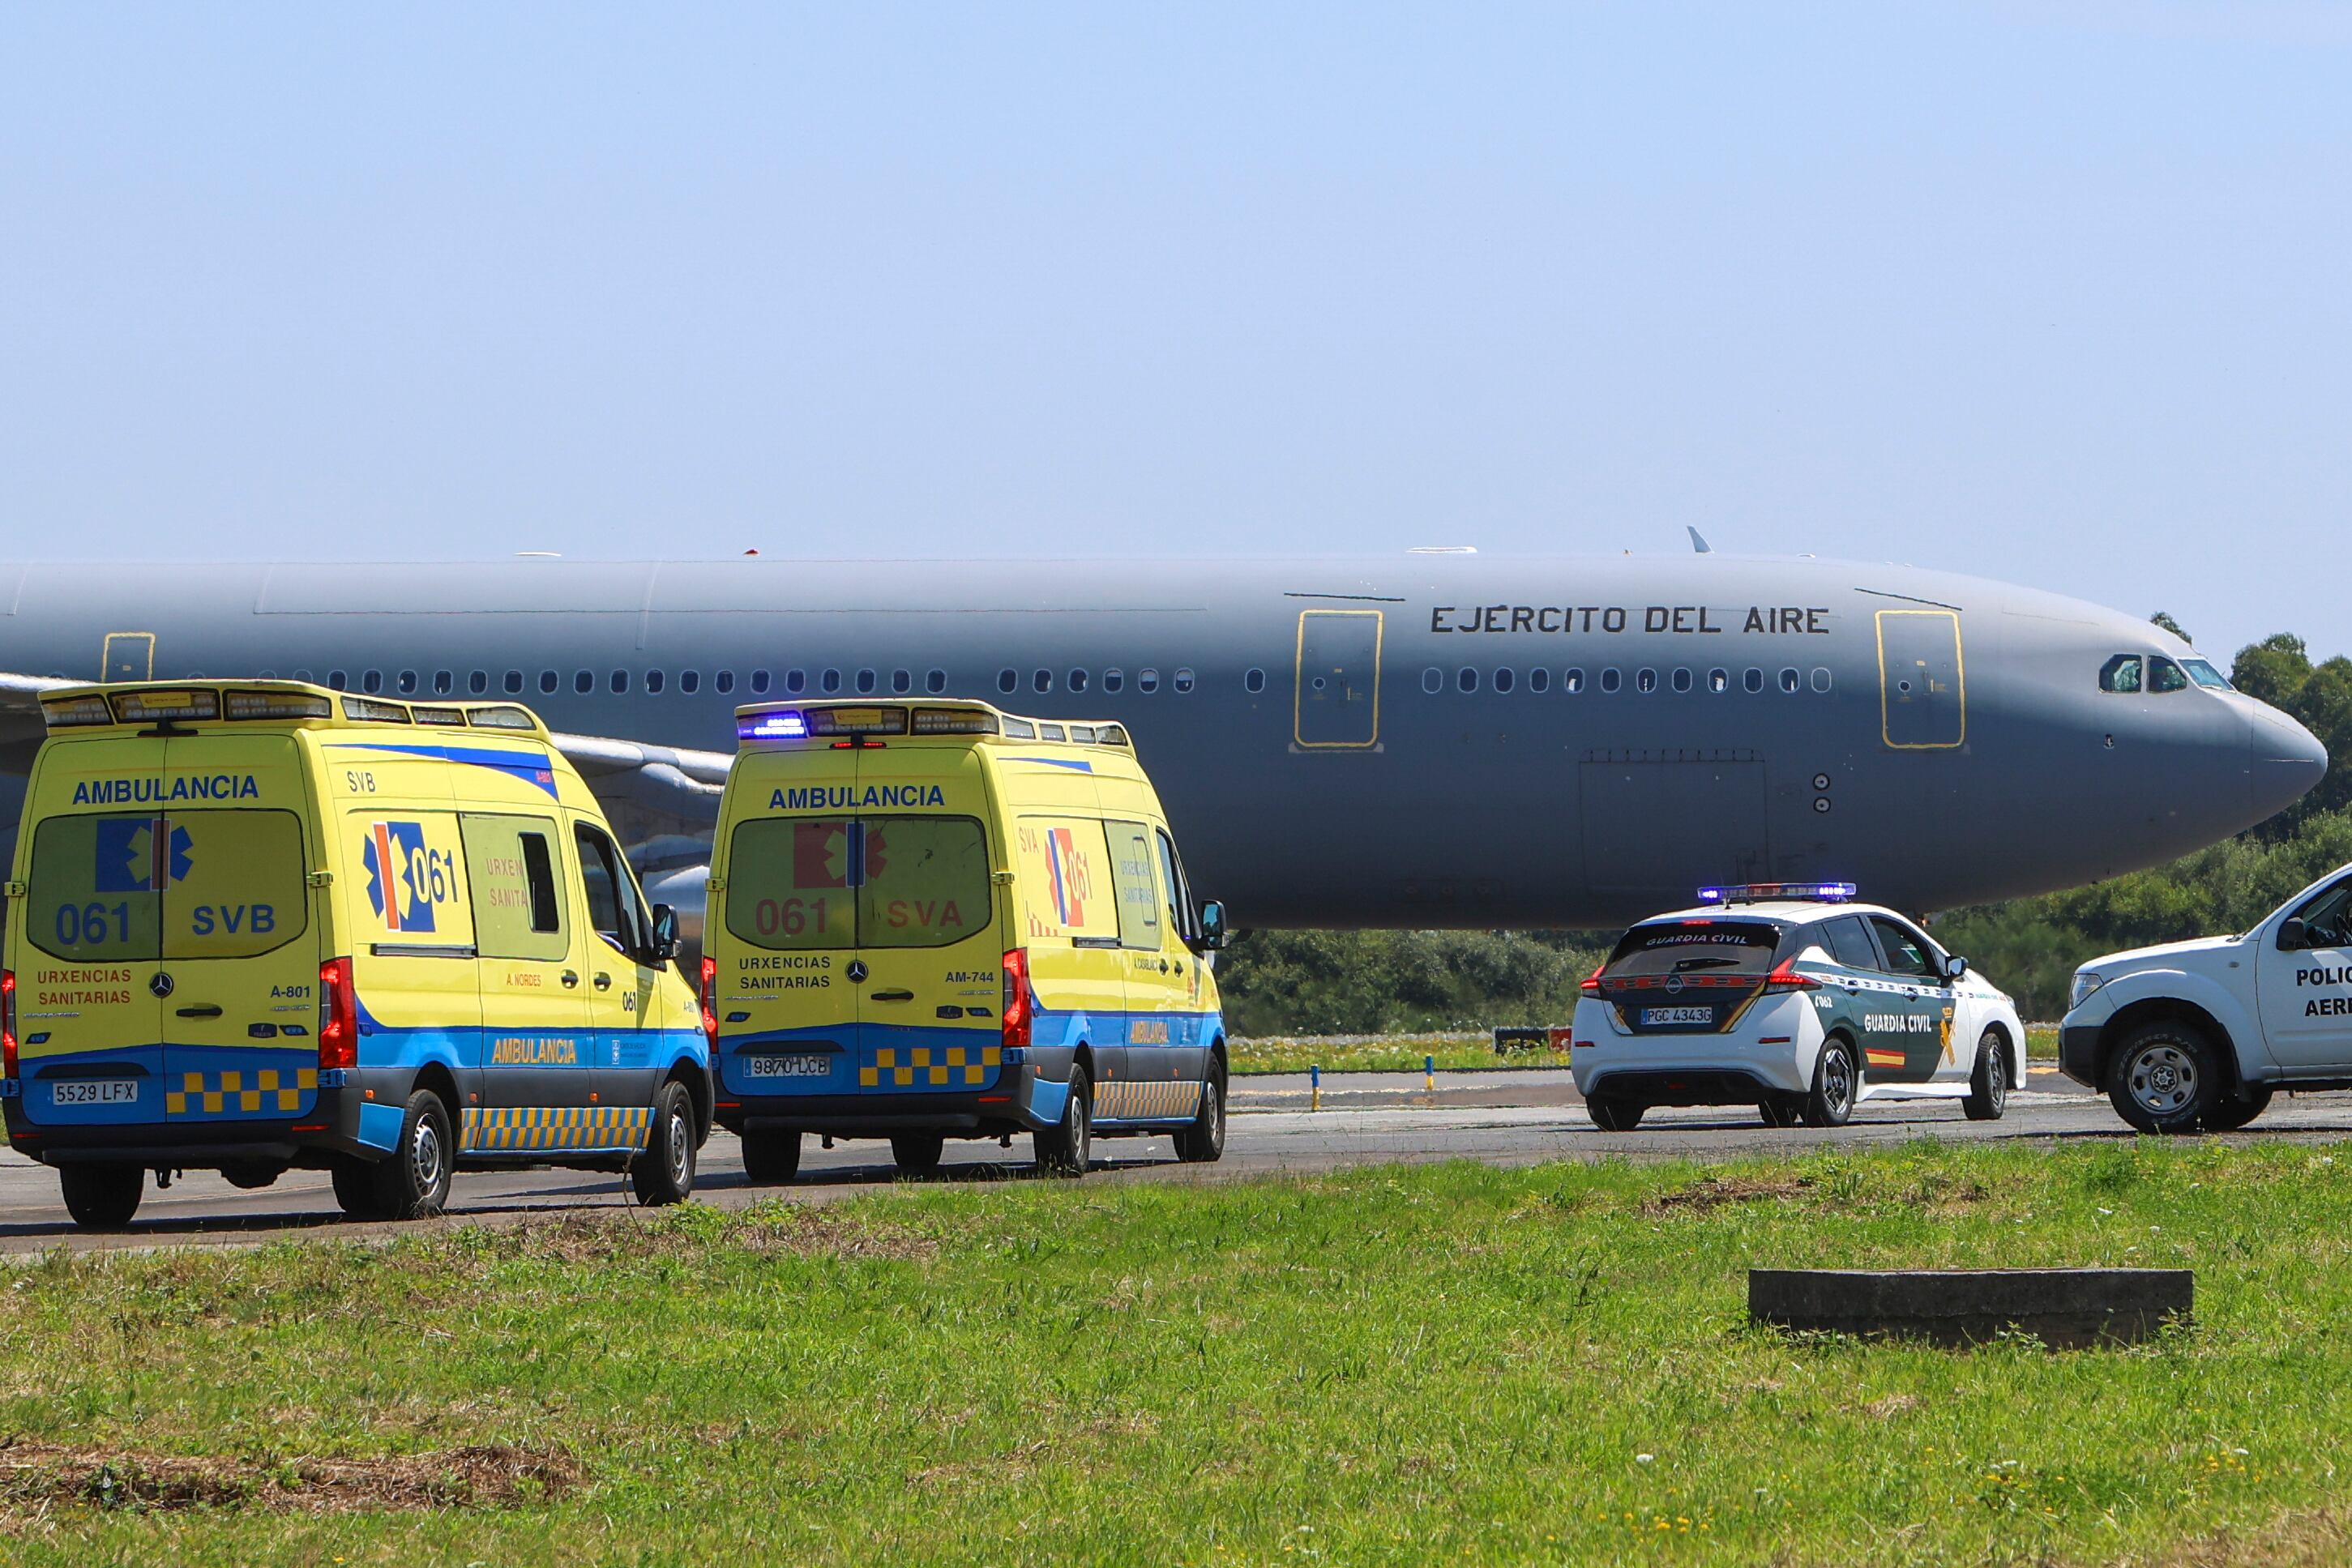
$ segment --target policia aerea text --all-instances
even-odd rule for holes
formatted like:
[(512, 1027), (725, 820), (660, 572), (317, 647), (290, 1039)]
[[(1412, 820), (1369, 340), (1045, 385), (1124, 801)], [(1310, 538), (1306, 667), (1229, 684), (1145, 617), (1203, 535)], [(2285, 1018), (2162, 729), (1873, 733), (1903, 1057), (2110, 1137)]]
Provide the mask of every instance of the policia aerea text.
[(68, 1209), (85, 1227), (124, 1226), (139, 1207), (146, 1170), (218, 1169), (237, 1186), (266, 1186), (290, 1167), (329, 1169), (341, 1207), (356, 1216), (412, 1218), (443, 1207), (454, 1169), (527, 1164), (628, 1171), (644, 1202), (674, 1203), (689, 1194), (713, 1104), (708, 1053), (690, 987), (675, 970), (676, 919), (665, 905), (649, 911), (595, 801), (530, 711), (508, 702), (400, 703), (282, 681), (138, 683), (61, 689), (42, 698), (49, 733), (34, 763), (8, 896), (0, 1091), (11, 1147), (58, 1168)]

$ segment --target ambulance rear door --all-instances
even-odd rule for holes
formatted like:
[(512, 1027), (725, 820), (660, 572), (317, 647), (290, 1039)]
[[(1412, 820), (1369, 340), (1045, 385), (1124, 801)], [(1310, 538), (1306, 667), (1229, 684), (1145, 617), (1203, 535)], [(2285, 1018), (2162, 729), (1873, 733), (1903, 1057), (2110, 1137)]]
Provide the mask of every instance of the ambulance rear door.
[(307, 874), (319, 862), (309, 779), (298, 741), (290, 735), (207, 731), (164, 741), (173, 800), (159, 820), (153, 862), (163, 883), (162, 961), (155, 988), (161, 995), (167, 1118), (285, 1119), (307, 1113), (315, 1102), (320, 945)]
[(819, 754), (753, 754), (740, 762), (732, 789), (742, 802), (725, 845), (724, 932), (705, 936), (716, 963), (713, 999), (719, 1024), (715, 1071), (723, 1095), (845, 1094), (857, 1091), (857, 989), (846, 977), (855, 953), (856, 913), (849, 890), (856, 821), (851, 813), (856, 751)]
[(157, 838), (160, 812), (148, 801), (164, 776), (164, 741), (127, 736), (97, 741), (53, 741), (43, 753), (29, 799), (27, 890), (21, 901), (21, 945), (11, 956), (19, 985), (16, 998), (24, 1114), (33, 1123), (80, 1125), (156, 1123), (165, 1119), (163, 1004), (153, 989), (161, 966), (162, 889), (169, 868), (168, 835)]

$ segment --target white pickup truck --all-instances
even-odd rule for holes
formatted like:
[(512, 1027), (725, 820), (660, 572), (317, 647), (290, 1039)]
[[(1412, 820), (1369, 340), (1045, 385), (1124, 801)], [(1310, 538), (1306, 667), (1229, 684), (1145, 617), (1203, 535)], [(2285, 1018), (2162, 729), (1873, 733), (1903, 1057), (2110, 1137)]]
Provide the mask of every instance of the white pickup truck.
[(2119, 1115), (2142, 1132), (2225, 1131), (2243, 1126), (2262, 1112), (2275, 1092), (2352, 1088), (2352, 866), (2346, 866), (2315, 883), (2243, 934), (2135, 949), (2094, 959), (2076, 970), (2060, 1038), (2061, 1067), (2067, 1076), (2108, 1094)]

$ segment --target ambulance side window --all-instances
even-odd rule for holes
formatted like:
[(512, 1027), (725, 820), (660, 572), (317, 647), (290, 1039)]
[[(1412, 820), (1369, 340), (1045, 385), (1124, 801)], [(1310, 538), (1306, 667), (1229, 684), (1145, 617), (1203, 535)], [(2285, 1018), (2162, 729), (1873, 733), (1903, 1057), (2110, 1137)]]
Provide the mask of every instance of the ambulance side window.
[(648, 952), (650, 924), (617, 849), (604, 833), (584, 823), (574, 823), (575, 843), (586, 891), (592, 927), (621, 954), (634, 957)]
[(570, 946), (552, 848), (557, 828), (551, 821), (534, 817), (464, 813), (459, 822), (472, 901), (478, 951), (484, 957), (559, 960), (569, 956)]
[(1150, 831), (1142, 824), (1115, 821), (1107, 824), (1110, 833), (1112, 878), (1117, 898), (1121, 946), (1158, 953), (1163, 946), (1162, 899), (1154, 876), (1155, 850)]
[(1156, 834), (1162, 871), (1167, 907), (1172, 927), (1187, 944), (1197, 941), (1201, 934), (1188, 883), (1183, 873), (1181, 860), (1168, 833), (1163, 829)]

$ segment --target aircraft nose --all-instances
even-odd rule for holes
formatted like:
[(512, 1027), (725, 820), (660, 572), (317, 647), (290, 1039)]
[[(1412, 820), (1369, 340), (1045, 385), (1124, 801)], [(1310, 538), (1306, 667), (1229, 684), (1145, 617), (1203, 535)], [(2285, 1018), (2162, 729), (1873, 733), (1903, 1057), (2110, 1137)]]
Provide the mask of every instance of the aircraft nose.
[(2293, 804), (2317, 785), (2327, 770), (2330, 760), (2326, 747), (2306, 727), (2286, 715), (2264, 706), (2249, 720), (2249, 768), (2256, 807), (2265, 818)]

